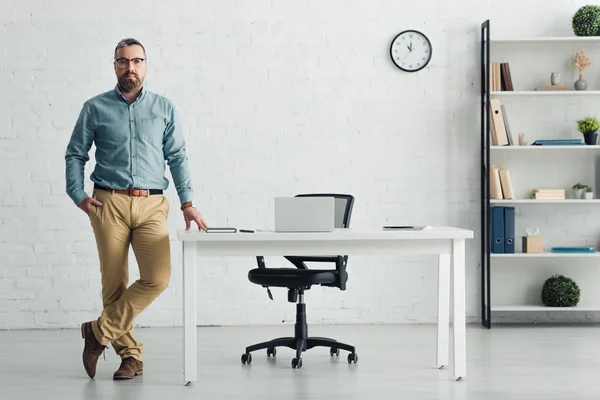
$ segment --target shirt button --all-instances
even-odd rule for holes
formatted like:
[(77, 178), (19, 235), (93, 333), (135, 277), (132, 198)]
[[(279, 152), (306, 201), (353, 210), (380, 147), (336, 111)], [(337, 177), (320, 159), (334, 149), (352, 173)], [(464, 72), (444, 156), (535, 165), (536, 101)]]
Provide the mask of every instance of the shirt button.
[(131, 156), (134, 158), (135, 158), (135, 155)]

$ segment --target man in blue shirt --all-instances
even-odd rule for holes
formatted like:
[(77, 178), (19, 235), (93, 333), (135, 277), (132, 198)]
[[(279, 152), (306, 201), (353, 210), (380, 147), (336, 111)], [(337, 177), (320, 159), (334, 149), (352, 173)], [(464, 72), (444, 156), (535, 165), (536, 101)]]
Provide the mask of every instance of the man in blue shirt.
[[(83, 323), (81, 329), (85, 344), (82, 357), (85, 370), (90, 378), (95, 377), (97, 360), (110, 342), (121, 359), (121, 367), (114, 373), (113, 379), (130, 379), (143, 373), (142, 344), (133, 337), (133, 320), (168, 287), (171, 271), (169, 237), (167, 222), (169, 203), (162, 193), (168, 186), (168, 181), (164, 176), (166, 163), (169, 167), (180, 202), (187, 231), (194, 221), (200, 230), (206, 230), (207, 224), (192, 202), (193, 193), (182, 128), (176, 111), (170, 100), (144, 89), (143, 84), (146, 73), (146, 52), (141, 43), (134, 39), (123, 39), (115, 49), (114, 69), (117, 79), (116, 87), (85, 102), (76, 123), (66, 151), (66, 191), (73, 202), (89, 216), (96, 240), (99, 255), (102, 284), (103, 312), (97, 320)], [(94, 184), (93, 194), (89, 197), (84, 188), (84, 168), (93, 142), (96, 148), (96, 165), (90, 177)], [(128, 252), (131, 244), (140, 270), (140, 279), (128, 287)]]

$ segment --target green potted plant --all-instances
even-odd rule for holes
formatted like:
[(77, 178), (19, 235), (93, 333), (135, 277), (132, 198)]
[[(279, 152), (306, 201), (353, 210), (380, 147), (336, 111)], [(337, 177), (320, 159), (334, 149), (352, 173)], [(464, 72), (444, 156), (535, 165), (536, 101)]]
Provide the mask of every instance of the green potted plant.
[(580, 289), (576, 282), (570, 278), (557, 274), (555, 274), (546, 280), (543, 285), (541, 293), (541, 298), (544, 305), (551, 307), (574, 307), (579, 303), (580, 297)]
[(584, 196), (584, 191), (587, 186), (580, 183), (578, 183), (572, 186), (574, 198), (577, 199), (582, 199)]
[(576, 36), (598, 36), (600, 32), (600, 6), (596, 5), (584, 5), (576, 11), (572, 18), (572, 27), (573, 31)]
[(585, 192), (585, 199), (593, 199), (593, 191), (591, 187), (587, 186), (586, 185)]
[(597, 141), (598, 132), (597, 132), (600, 127), (600, 123), (596, 117), (585, 117), (587, 118), (577, 120), (578, 130), (583, 134), (585, 143), (588, 145), (595, 145)]

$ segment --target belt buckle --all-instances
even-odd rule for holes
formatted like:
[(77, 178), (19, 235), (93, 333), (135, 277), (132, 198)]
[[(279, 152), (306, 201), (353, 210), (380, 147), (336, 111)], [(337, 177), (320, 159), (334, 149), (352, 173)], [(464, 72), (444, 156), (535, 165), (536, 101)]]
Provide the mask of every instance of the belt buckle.
[[(130, 188), (129, 191), (129, 195), (132, 196), (140, 197), (142, 196), (140, 192), (145, 189)], [(146, 190), (146, 195), (143, 197), (148, 197), (149, 195), (149, 190)], [(134, 194), (134, 190), (137, 190), (138, 192), (138, 194), (136, 195)]]

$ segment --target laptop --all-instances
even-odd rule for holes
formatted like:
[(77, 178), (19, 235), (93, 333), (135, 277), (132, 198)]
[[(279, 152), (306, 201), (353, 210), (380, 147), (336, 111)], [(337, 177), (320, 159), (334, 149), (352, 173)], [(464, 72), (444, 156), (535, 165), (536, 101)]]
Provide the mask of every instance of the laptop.
[(276, 197), (274, 200), (274, 210), (275, 232), (330, 232), (334, 230), (335, 224), (335, 199), (332, 197)]

